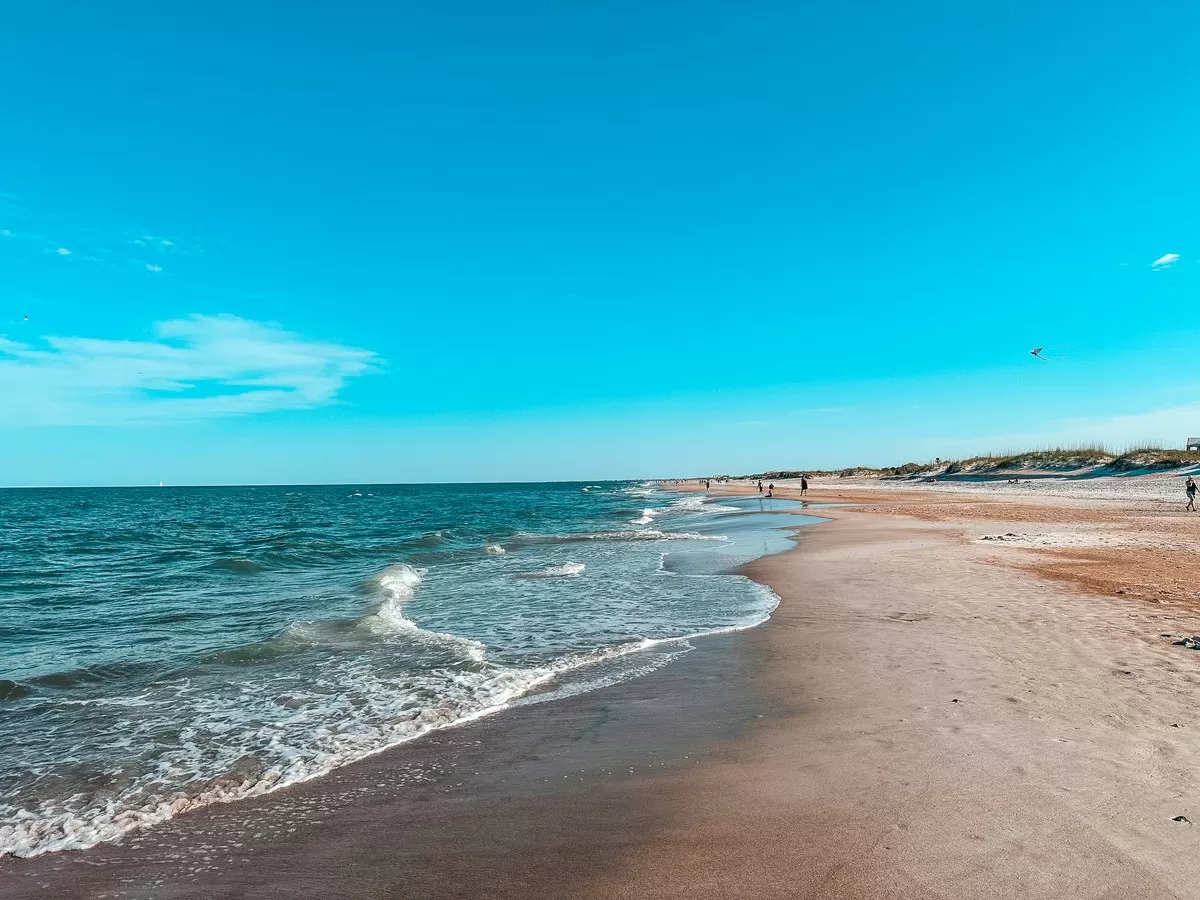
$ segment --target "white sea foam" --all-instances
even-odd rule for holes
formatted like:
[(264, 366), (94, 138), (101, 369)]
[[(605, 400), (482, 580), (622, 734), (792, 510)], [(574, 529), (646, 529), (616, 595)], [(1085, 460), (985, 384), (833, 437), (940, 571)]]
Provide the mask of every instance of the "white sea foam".
[(576, 577), (580, 575), (585, 571), (586, 567), (585, 563), (573, 562), (569, 562), (558, 565), (550, 566), (536, 572), (524, 573), (522, 577), (533, 578)]
[(741, 512), (742, 510), (737, 507), (707, 501), (705, 497), (697, 495), (690, 495), (673, 500), (669, 508), (674, 511), (681, 512), (707, 513), (728, 512)]
[(385, 598), (374, 614), (362, 620), (370, 627), (381, 624), (388, 628), (408, 630), (418, 627), (403, 615), (403, 607), (413, 597), (427, 570), (418, 570), (405, 564), (398, 564), (388, 568), (374, 577), (374, 581)]
[(655, 529), (639, 528), (641, 529), (620, 530), (551, 535), (543, 535), (524, 532), (516, 534), (516, 540), (537, 544), (550, 544), (601, 541), (649, 541), (682, 540), (723, 541), (729, 540), (725, 535), (709, 535), (693, 532), (664, 531)]
[[(158, 766), (107, 802), (78, 809), (70, 801), (53, 807), (20, 811), (0, 828), (0, 855), (32, 856), (55, 851), (84, 849), (204, 806), (262, 795), (286, 786), (319, 777), (343, 765), (383, 751), (434, 730), (461, 724), (494, 713), (554, 674), (542, 669), (516, 670), (500, 668), (460, 675), (444, 684), (436, 705), (420, 705), (430, 692), (418, 679), (409, 688), (380, 680), (367, 670), (354, 673), (365, 692), (356, 700), (317, 689), (297, 703), (286, 723), (271, 715), (275, 697), (247, 695), (230, 705), (224, 697), (197, 708), (211, 720), (224, 718), (246, 723), (259, 714), (264, 722), (251, 737), (256, 747), (269, 748), (270, 762), (254, 771), (238, 771), (248, 757), (245, 746), (227, 746), (198, 737), (185, 741), (160, 759)], [(311, 746), (299, 740), (302, 735), (317, 739)], [(200, 760), (207, 760), (204, 773), (195, 770)], [(196, 773), (180, 781), (178, 775), (186, 770)]]
[(586, 535), (588, 539), (594, 540), (633, 541), (685, 540), (726, 541), (727, 537), (723, 535), (709, 535), (693, 532), (664, 531), (652, 529), (640, 529), (633, 531), (602, 532)]
[(635, 661), (642, 650), (653, 650), (657, 648), (637, 645), (626, 655), (627, 662), (619, 658), (582, 663), (577, 667), (585, 672), (581, 677), (572, 677), (572, 670), (566, 669), (556, 673), (553, 684), (545, 689), (528, 693), (513, 701), (512, 706), (529, 705), (562, 699), (607, 687), (649, 674), (662, 668), (675, 659), (694, 648), (688, 642), (682, 642), (672, 648), (658, 648), (659, 652), (645, 654), (643, 659)]
[[(734, 633), (756, 627), (769, 619), (772, 612), (779, 606), (780, 598), (771, 589), (763, 585), (755, 585), (758, 592), (764, 599), (763, 607), (743, 622), (669, 638), (646, 638), (599, 650), (575, 654), (541, 670), (548, 677), (539, 679), (543, 681), (641, 652), (666, 648), (678, 648), (680, 653), (693, 649), (689, 641), (716, 635)], [(563, 693), (555, 692), (555, 696), (564, 696), (592, 688), (585, 681), (579, 690), (573, 690)], [(620, 679), (604, 679), (602, 684), (592, 685), (597, 687), (613, 683)], [(526, 698), (527, 703), (536, 698)], [(673, 653), (668, 659), (678, 654)]]
[(416, 569), (406, 564), (401, 563), (392, 566), (384, 570), (374, 577), (379, 586), (388, 596), (388, 602), (397, 602), (402, 604), (412, 598), (416, 589), (422, 582), (428, 570), (422, 569)]
[[(28, 857), (47, 852), (84, 849), (204, 806), (258, 796), (321, 776), (345, 764), (371, 756), (435, 730), (463, 724), (499, 711), (540, 685), (570, 672), (666, 644), (678, 644), (686, 650), (686, 638), (663, 640), (644, 639), (597, 651), (574, 654), (549, 665), (519, 669), (491, 668), (475, 673), (460, 674), (444, 686), (437, 706), (414, 705), (414, 699), (428, 692), (416, 685), (417, 693), (384, 683), (368, 670), (353, 673), (369, 699), (366, 708), (344, 697), (315, 690), (310, 698), (293, 697), (296, 709), (283, 726), (264, 714), (278, 699), (255, 692), (244, 696), (233, 706), (219, 699), (206, 702), (208, 720), (234, 716), (243, 721), (263, 720), (254, 743), (262, 747), (282, 747), (283, 752), (267, 766), (252, 774), (229, 774), (213, 777), (199, 774), (169, 789), (163, 786), (172, 769), (190, 768), (205, 750), (199, 737), (183, 744), (115, 801), (87, 809), (47, 809), (25, 814), (0, 828), (0, 853)], [(218, 753), (229, 757), (212, 760), (214, 770), (235, 773), (244, 749), (217, 745)], [(415, 587), (413, 575), (393, 569), (379, 580), (401, 585), (400, 594)], [(603, 678), (566, 688), (567, 694), (634, 676), (641, 670), (631, 670), (619, 678)], [(319, 735), (318, 747), (306, 749), (288, 735), (304, 733)]]
[(472, 661), (483, 662), (486, 652), (486, 646), (478, 641), (455, 635), (423, 629), (404, 615), (404, 607), (411, 600), (428, 570), (414, 568), (405, 564), (398, 564), (388, 568), (374, 578), (385, 598), (374, 614), (363, 619), (363, 625), (371, 630), (401, 633), (416, 639), (446, 642), (467, 655)]
[[(549, 664), (518, 669), (485, 665), (477, 671), (460, 671), (433, 684), (427, 674), (396, 682), (349, 658), (346, 669), (291, 686), (284, 694), (251, 688), (222, 698), (191, 694), (185, 688), (180, 700), (190, 704), (200, 729), (158, 760), (157, 765), (107, 802), (81, 807), (68, 802), (20, 811), (0, 828), (0, 855), (34, 856), (45, 852), (84, 849), (204, 806), (263, 795), (283, 787), (319, 777), (343, 765), (368, 757), (433, 731), (472, 721), (502, 710), (537, 687), (581, 669), (597, 668), (595, 674), (529, 700), (551, 699), (614, 683), (658, 667), (689, 648), (691, 639), (750, 628), (768, 618), (779, 598), (763, 587), (768, 601), (744, 622), (671, 638), (645, 638), (590, 652), (575, 653)], [(422, 571), (404, 565), (391, 567), (374, 578), (386, 598), (372, 618), (388, 623), (392, 629), (439, 640), (464, 641), (461, 637), (422, 630), (403, 615), (404, 607), (422, 583)], [(660, 661), (609, 672), (603, 664), (657, 648), (670, 651)], [(151, 719), (138, 721), (124, 738), (128, 743), (149, 740), (161, 723)], [(228, 734), (232, 727), (239, 731), (239, 742), (213, 741), (213, 735)], [(353, 695), (328, 688), (343, 681), (359, 688)], [(558, 565), (564, 575), (583, 564)], [(287, 715), (281, 717), (279, 702), (286, 701)], [(247, 770), (249, 757), (262, 760)]]
[(617, 492), (635, 496), (651, 496), (662, 492), (653, 487), (651, 483), (644, 483), (636, 487), (628, 487), (622, 488)]
[(644, 509), (639, 517), (631, 520), (632, 524), (643, 525), (649, 525), (664, 509), (660, 507), (649, 507)]
[(495, 543), (491, 543), (484, 546), (484, 552), (491, 555), (502, 555), (506, 553), (505, 547)]

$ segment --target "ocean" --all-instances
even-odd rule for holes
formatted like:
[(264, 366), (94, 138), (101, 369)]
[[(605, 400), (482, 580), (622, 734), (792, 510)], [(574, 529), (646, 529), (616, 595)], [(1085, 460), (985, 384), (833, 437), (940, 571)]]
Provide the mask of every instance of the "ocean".
[(313, 777), (429, 732), (523, 703), (542, 702), (645, 674), (688, 651), (691, 637), (750, 627), (768, 618), (778, 598), (734, 571), (746, 561), (790, 547), (788, 527), (817, 520), (789, 513), (796, 503), (682, 494), (639, 483), (0, 490), (0, 853), (22, 856), (88, 847), (207, 804), (254, 796)]

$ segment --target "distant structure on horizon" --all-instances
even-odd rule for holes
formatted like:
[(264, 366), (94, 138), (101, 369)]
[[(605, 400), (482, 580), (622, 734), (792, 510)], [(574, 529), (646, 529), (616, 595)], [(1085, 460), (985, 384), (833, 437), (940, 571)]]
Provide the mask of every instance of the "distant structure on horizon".
[(1196, 450), (1200, 451), (1200, 437), (1189, 437), (1186, 439), (1185, 450)]

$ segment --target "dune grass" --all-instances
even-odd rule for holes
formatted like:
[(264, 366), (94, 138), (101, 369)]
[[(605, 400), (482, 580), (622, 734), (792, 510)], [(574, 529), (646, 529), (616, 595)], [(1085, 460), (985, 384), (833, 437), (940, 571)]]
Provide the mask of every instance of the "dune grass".
[[(1086, 469), (1106, 469), (1116, 472), (1126, 472), (1140, 470), (1165, 470), (1200, 464), (1200, 451), (1189, 451), (1146, 443), (1141, 443), (1120, 447), (1111, 447), (1096, 443), (1077, 444), (988, 453), (956, 460), (943, 459), (939, 461), (911, 462), (889, 467), (852, 467), (830, 470), (803, 470), (811, 476), (910, 478), (925, 478), (972, 474), (984, 476), (1008, 471), (1037, 470), (1065, 472)], [(801, 470), (778, 470), (745, 477), (777, 479), (799, 478)]]
[(941, 464), (927, 465), (925, 469), (912, 472), (895, 471), (898, 475), (937, 471), (945, 475), (1030, 470), (1067, 471), (1089, 468), (1105, 468), (1117, 471), (1131, 471), (1139, 469), (1170, 469), (1192, 464), (1200, 464), (1200, 452), (1169, 448), (1145, 443), (1119, 447), (1087, 443), (1070, 446), (1058, 446), (990, 453), (958, 460), (943, 460)]

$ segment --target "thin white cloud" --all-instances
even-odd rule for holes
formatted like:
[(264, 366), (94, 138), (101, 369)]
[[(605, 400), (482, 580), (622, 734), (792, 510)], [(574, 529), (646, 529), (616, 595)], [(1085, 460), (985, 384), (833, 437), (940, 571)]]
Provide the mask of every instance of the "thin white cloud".
[(200, 253), (202, 249), (190, 238), (181, 243), (178, 238), (130, 231), (119, 231), (71, 221), (68, 217), (57, 214), (49, 214), (19, 206), (14, 195), (0, 191), (0, 212), (5, 213), (6, 227), (0, 230), (0, 238), (20, 240), (44, 255), (70, 256), (77, 260), (98, 263), (117, 270), (145, 271), (149, 266), (159, 264), (164, 256), (181, 256)]
[(59, 246), (57, 242), (49, 241), (45, 236), (33, 233), (11, 229), (12, 228), (4, 228), (0, 230), (0, 237), (16, 240), (28, 241), (41, 245), (46, 248), (56, 248)]
[(154, 264), (147, 264), (145, 267), (147, 271), (154, 273), (162, 272), (164, 267)]
[(1151, 268), (1158, 270), (1168, 268), (1180, 259), (1180, 254), (1176, 253), (1166, 253), (1151, 263)]
[(319, 407), (333, 403), (349, 379), (378, 369), (379, 358), (369, 350), (308, 340), (273, 324), (252, 321), (230, 315), (193, 317), (157, 323), (151, 340), (121, 340), (79, 337), (47, 337), (39, 347), (0, 337), (0, 419), (13, 424), (123, 424), (152, 421), (187, 420)]
[(128, 241), (131, 245), (148, 250), (163, 253), (183, 253), (187, 251), (177, 239), (147, 234), (139, 234)]

